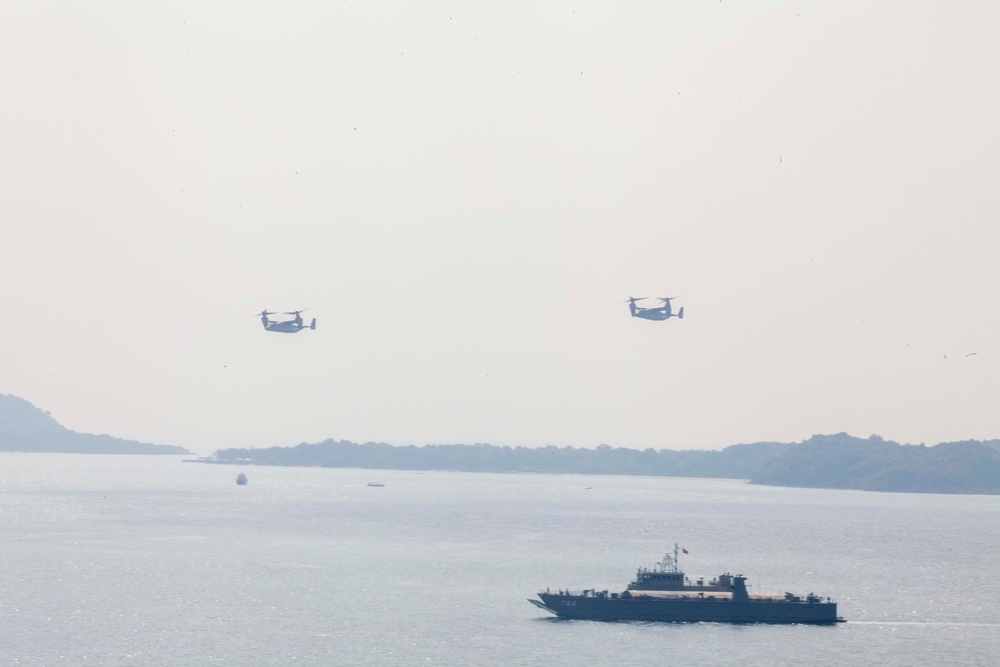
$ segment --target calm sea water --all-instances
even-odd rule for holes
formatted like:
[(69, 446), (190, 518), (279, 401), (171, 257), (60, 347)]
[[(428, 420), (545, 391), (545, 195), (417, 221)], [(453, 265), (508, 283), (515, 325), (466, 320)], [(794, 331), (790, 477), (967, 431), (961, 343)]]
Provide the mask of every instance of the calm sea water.
[[(623, 665), (1000, 665), (1000, 497), (893, 494), (758, 487), (732, 481), (565, 475), (515, 475), (304, 468), (242, 468), (184, 463), (177, 457), (0, 454), (0, 654), (4, 665)], [(652, 566), (677, 540), (690, 552), (681, 562), (689, 575), (715, 575), (727, 570), (747, 574), (754, 590), (832, 595), (849, 622), (832, 627), (620, 624), (554, 620), (526, 602), (538, 589), (624, 588), (638, 566)], [(233, 483), (241, 469), (251, 478), (246, 488)]]

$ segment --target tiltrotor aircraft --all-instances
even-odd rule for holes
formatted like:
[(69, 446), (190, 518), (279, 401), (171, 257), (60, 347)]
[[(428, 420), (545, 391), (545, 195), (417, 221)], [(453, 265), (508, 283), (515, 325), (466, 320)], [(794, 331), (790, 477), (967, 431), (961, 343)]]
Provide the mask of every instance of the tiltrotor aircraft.
[(664, 304), (659, 307), (641, 307), (636, 305), (636, 301), (648, 299), (651, 297), (629, 297), (628, 301), (632, 317), (637, 317), (649, 320), (664, 320), (674, 317), (682, 319), (684, 316), (684, 309), (682, 306), (675, 315), (672, 311), (671, 304), (671, 300), (678, 297), (662, 297), (656, 298)]
[(275, 312), (264, 310), (260, 313), (262, 323), (266, 331), (284, 333), (296, 333), (305, 328), (316, 330), (316, 319), (312, 318), (311, 323), (306, 326), (301, 315), (302, 310), (294, 311), (289, 311), (281, 314), (294, 315), (294, 320), (274, 321), (269, 319), (269, 315), (278, 314)]

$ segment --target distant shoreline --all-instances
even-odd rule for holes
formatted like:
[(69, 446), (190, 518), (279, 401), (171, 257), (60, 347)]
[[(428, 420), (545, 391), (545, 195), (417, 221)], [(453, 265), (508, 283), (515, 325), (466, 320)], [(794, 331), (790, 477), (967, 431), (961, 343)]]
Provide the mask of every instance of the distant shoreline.
[(225, 449), (193, 462), (245, 465), (471, 472), (569, 474), (726, 480), (759, 485), (825, 489), (847, 489), (890, 492), (1000, 495), (1000, 441), (943, 443), (930, 447), (922, 445), (901, 445), (873, 436), (863, 439), (843, 434), (818, 435), (799, 443), (767, 442), (733, 445), (722, 450), (640, 450), (602, 445), (592, 449), (568, 447), (513, 447), (484, 444), (407, 446), (327, 440), (320, 443), (255, 449)]
[(181, 447), (146, 443), (118, 438), (105, 434), (99, 435), (78, 433), (62, 426), (48, 413), (17, 396), (0, 394), (0, 452), (156, 455), (191, 455), (189, 451)]
[(629, 477), (655, 479), (671, 479), (750, 483), (749, 479), (737, 478), (631, 474), (604, 473), (600, 472), (588, 473), (560, 471), (520, 470), (493, 470), (473, 471), (450, 468), (428, 468), (424, 469), (353, 466), (335, 466), (311, 464), (307, 465), (282, 465), (264, 464), (249, 460), (219, 460), (206, 457), (194, 459), (183, 459), (183, 463), (198, 463), (214, 465), (252, 466), (267, 467), (281, 467), (364, 470), (373, 471), (379, 470), (417, 473), (432, 472), (478, 473), (495, 474), (561, 475), (590, 477), (597, 476)]

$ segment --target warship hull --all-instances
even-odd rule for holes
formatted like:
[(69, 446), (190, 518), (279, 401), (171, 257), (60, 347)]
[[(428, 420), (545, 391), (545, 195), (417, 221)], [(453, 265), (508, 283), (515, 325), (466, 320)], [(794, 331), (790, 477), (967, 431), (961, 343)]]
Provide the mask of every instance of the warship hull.
[(833, 624), (838, 622), (836, 602), (736, 601), (730, 599), (662, 598), (636, 596), (629, 598), (539, 593), (540, 601), (530, 600), (537, 606), (561, 618), (600, 621), (632, 621), (684, 623), (695, 622), (797, 624)]
[(726, 572), (707, 582), (705, 578), (687, 579), (678, 564), (680, 549), (675, 543), (673, 556), (668, 553), (654, 569), (639, 568), (635, 580), (621, 593), (606, 590), (586, 589), (578, 593), (563, 589), (553, 592), (548, 589), (538, 594), (539, 600), (529, 599), (532, 604), (561, 618), (598, 621), (685, 622), (800, 624), (832, 624), (842, 621), (837, 615), (837, 604), (829, 598), (822, 598), (812, 593), (802, 597), (788, 592), (782, 594), (748, 593), (745, 576)]

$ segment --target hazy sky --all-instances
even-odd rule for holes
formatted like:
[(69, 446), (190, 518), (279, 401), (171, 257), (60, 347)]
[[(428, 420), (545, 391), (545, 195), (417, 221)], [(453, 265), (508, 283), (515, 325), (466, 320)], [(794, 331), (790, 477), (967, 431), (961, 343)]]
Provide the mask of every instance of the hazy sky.
[[(70, 428), (199, 450), (341, 439), (409, 444), (444, 443), (705, 448), (844, 431), (914, 443), (1000, 437), (1000, 188), (1000, 6), (991, 2), (255, 2), (11, 2), (0, 6), (0, 274), (5, 290), (0, 392), (27, 398)], [(628, 317), (628, 295), (681, 297), (686, 319), (652, 322)], [(267, 334), (253, 314), (310, 307), (319, 329), (293, 335)]]

